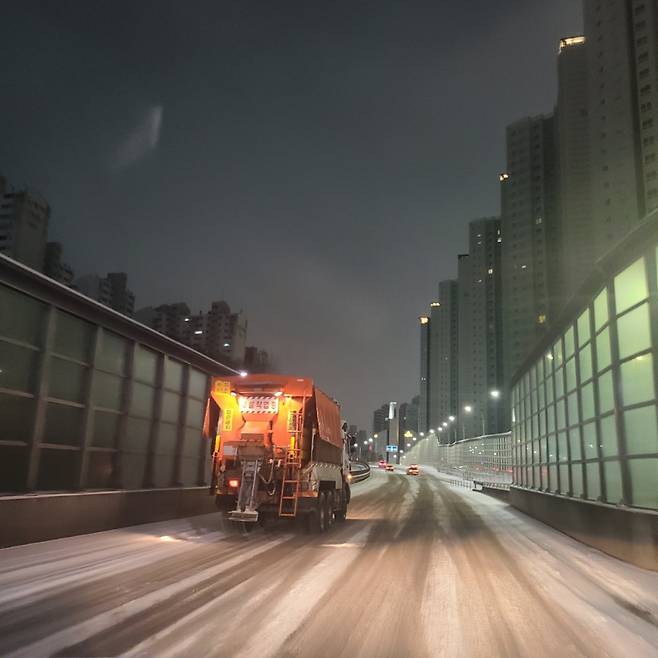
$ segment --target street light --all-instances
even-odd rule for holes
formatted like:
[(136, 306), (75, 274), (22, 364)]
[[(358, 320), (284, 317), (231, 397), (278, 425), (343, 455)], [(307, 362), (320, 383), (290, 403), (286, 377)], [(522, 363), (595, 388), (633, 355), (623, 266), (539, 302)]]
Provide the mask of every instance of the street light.
[(424, 432), (420, 432), (420, 436), (423, 437), (425, 436), (425, 433)]
[(473, 409), (471, 405), (467, 405), (463, 407), (465, 412), (470, 414), (471, 413)]
[(491, 398), (498, 400), (501, 396), (501, 392), (498, 390), (491, 390), (490, 393)]
[(455, 420), (455, 416), (451, 416), (453, 415), (449, 416), (449, 420), (450, 422), (454, 422)]
[(448, 423), (447, 422), (443, 422), (442, 424), (444, 428), (447, 428), (448, 427)]

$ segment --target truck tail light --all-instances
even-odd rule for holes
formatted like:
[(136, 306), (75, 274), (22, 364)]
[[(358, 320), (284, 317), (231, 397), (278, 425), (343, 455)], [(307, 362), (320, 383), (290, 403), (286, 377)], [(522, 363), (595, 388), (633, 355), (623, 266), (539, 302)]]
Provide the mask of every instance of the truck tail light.
[(234, 489), (239, 487), (239, 480), (235, 478), (231, 478), (233, 479), (229, 479), (228, 484), (229, 488), (233, 488)]

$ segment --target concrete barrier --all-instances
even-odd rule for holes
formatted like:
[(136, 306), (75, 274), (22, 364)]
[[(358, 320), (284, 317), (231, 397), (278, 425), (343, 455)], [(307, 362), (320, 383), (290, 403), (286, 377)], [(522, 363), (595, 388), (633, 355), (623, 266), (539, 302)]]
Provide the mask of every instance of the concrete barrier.
[(521, 511), (584, 543), (623, 560), (644, 568), (658, 571), (658, 513), (649, 511), (619, 507), (569, 498), (552, 494), (542, 493), (511, 487), (509, 502)]
[(29, 543), (141, 524), (215, 512), (214, 497), (209, 495), (207, 487), (182, 488), (42, 494), (0, 497), (0, 547)]

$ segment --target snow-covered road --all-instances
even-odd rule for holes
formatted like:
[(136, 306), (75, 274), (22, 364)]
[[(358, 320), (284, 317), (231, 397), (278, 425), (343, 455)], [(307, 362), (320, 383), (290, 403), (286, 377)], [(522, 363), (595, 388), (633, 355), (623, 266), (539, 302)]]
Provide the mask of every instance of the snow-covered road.
[(348, 521), (321, 536), (295, 535), (283, 528), (244, 535), (223, 525), (218, 515), (154, 524), (0, 550), (0, 656), (243, 656), (376, 657), (431, 656), (590, 656), (658, 656), (658, 574), (630, 566), (575, 541), (482, 494), (451, 486), (429, 467), (418, 478), (375, 472), (369, 481), (355, 485)]

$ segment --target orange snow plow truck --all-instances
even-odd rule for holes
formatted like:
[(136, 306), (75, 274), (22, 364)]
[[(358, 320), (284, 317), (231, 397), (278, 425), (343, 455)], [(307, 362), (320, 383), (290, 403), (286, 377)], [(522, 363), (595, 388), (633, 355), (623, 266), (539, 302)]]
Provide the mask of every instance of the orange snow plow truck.
[(322, 532), (335, 522), (345, 520), (350, 499), (349, 472), (349, 448), (338, 404), (316, 387), (311, 379), (286, 376), (258, 374), (254, 375), (213, 378), (211, 392), (206, 409), (204, 435), (211, 440), (212, 465), (211, 494), (215, 494), (217, 506), (232, 520), (247, 523), (266, 522), (276, 517), (301, 518), (312, 532)]

